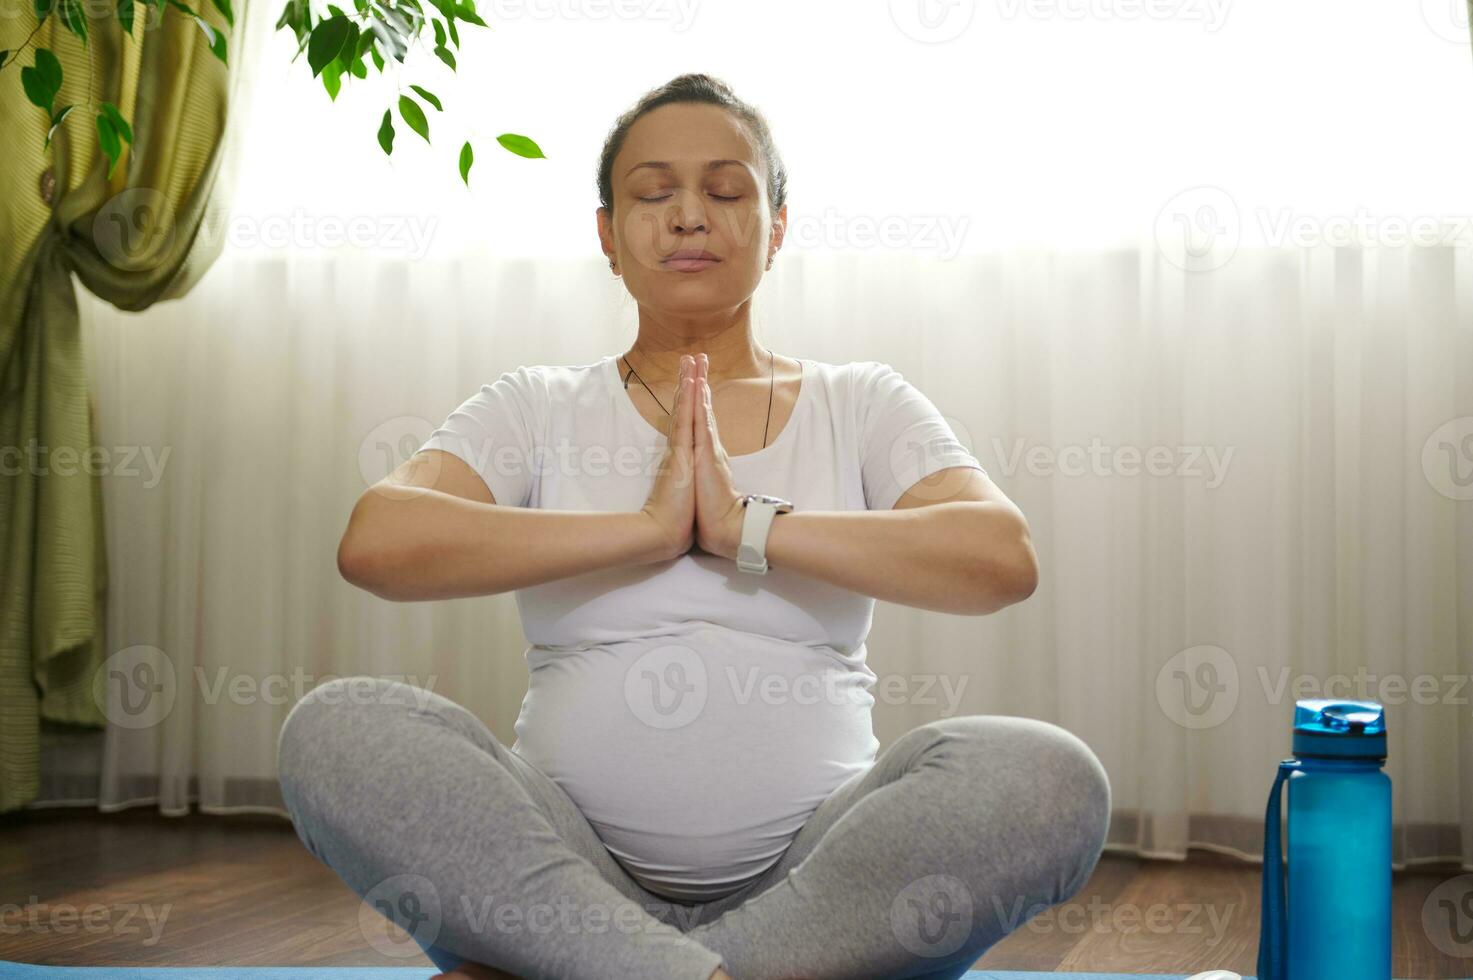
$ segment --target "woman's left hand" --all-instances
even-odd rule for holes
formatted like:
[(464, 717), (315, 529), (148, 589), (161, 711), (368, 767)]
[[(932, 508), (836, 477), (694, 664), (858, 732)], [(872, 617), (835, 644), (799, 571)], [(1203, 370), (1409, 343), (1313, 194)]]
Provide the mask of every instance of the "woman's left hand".
[(696, 544), (705, 552), (735, 561), (740, 542), (745, 509), (741, 502), (743, 494), (735, 489), (727, 455), (721, 443), (711, 404), (711, 393), (707, 378), (708, 360), (703, 352), (697, 356), (696, 390), (694, 427), (694, 458), (696, 501)]

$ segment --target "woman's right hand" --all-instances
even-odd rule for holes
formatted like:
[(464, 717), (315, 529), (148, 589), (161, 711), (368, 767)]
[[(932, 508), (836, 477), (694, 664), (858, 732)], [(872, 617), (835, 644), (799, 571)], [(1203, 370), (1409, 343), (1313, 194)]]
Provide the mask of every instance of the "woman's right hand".
[(678, 557), (689, 551), (695, 542), (696, 530), (695, 521), (694, 440), (693, 431), (695, 358), (690, 355), (682, 355), (667, 448), (660, 461), (654, 485), (642, 512), (651, 519), (653, 529), (658, 538), (655, 560), (662, 561)]

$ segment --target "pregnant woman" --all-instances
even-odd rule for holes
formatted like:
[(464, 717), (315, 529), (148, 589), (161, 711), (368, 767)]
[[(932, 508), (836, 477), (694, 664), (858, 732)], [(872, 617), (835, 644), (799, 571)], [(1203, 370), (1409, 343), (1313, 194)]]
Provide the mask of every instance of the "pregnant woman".
[(784, 240), (786, 174), (762, 116), (710, 76), (684, 75), (647, 95), (611, 131), (600, 163), (598, 225), (603, 250), (639, 305), (638, 338), (625, 350), (582, 365), (520, 367), (479, 388), (400, 469), (359, 498), (341, 542), (338, 565), (350, 583), (399, 602), (516, 592), (531, 678), (509, 749), (465, 708), (433, 692), (363, 676), (317, 686), (290, 711), (279, 737), (279, 780), (295, 827), (308, 850), (423, 948), (445, 977), (594, 979), (958, 978), (995, 941), (1084, 886), (1104, 846), (1111, 790), (1097, 757), (1073, 734), (1037, 719), (954, 715), (913, 728), (878, 753), (865, 644), (876, 598), (961, 615), (984, 615), (1030, 596), (1038, 573), (1026, 522), (923, 394), (882, 362), (826, 363), (777, 355), (753, 339), (750, 298)]

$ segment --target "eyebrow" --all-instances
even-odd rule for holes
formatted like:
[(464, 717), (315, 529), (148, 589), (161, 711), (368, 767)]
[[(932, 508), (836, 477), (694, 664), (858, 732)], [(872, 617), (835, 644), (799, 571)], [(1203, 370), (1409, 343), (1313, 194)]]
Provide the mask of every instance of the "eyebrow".
[[(748, 165), (745, 161), (733, 159), (719, 159), (710, 161), (704, 165), (703, 169), (708, 172), (724, 166), (735, 165), (745, 169)], [(635, 170), (643, 167), (669, 171), (674, 169), (671, 163), (663, 161), (647, 161), (636, 164), (626, 172), (626, 177)]]

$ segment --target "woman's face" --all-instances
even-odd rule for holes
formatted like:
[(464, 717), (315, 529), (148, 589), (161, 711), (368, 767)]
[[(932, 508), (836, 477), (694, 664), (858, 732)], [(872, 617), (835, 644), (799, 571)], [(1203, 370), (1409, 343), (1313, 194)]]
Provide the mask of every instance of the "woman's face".
[[(708, 104), (678, 103), (665, 105), (644, 115), (630, 128), (612, 166), (612, 215), (600, 208), (598, 215), (599, 234), (605, 255), (614, 260), (630, 292), (643, 307), (675, 314), (733, 309), (750, 298), (765, 269), (770, 254), (780, 245), (786, 219), (785, 205), (773, 221), (767, 193), (765, 165), (742, 122), (725, 110)], [(718, 260), (682, 262), (675, 252), (703, 250)]]

